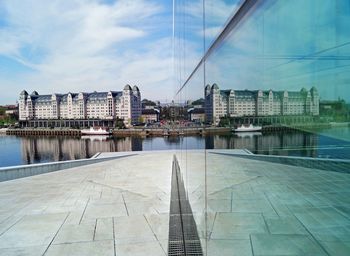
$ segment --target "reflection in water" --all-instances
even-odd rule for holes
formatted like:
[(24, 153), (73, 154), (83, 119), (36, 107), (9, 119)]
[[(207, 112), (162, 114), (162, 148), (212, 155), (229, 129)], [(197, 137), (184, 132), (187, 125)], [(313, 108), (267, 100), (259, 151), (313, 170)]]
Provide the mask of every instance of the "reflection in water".
[(215, 149), (247, 149), (252, 152), (258, 154), (290, 155), (296, 155), (312, 157), (318, 157), (318, 136), (310, 133), (295, 132), (293, 133), (279, 133), (269, 134), (253, 133), (239, 134), (232, 136), (219, 136), (209, 137), (207, 142)]
[(79, 138), (59, 137), (21, 137), (22, 158), (24, 163), (28, 164), (33, 163), (55, 161), (73, 160), (76, 159), (89, 158), (99, 152), (109, 152), (132, 151), (138, 151), (142, 150), (142, 144), (138, 141), (130, 137), (114, 139), (99, 136), (91, 137), (85, 136), (80, 139)]
[(224, 135), (216, 135), (203, 137), (199, 136), (155, 137), (149, 137), (145, 138), (135, 137), (116, 138), (110, 137), (84, 137), (80, 138), (62, 137), (30, 137), (0, 136), (0, 166), (7, 166), (23, 164), (68, 160), (88, 158), (99, 152), (140, 151), (156, 150), (181, 149), (247, 149), (254, 153), (259, 154), (299, 156), (335, 158), (344, 158), (348, 159), (350, 155), (350, 142), (318, 134), (299, 131), (301, 132), (247, 133)]
[(247, 137), (251, 138), (255, 136), (260, 136), (263, 134), (260, 132), (245, 132), (241, 133), (236, 133), (236, 136), (242, 138)]
[(81, 139), (85, 140), (98, 141), (105, 141), (111, 137), (107, 135), (95, 135), (93, 136), (81, 136)]

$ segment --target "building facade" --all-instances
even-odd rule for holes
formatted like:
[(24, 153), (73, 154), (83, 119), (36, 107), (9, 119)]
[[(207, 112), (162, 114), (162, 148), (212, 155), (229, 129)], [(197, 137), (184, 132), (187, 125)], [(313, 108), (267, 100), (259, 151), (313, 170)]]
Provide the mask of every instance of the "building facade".
[(83, 120), (90, 119), (113, 120), (118, 118), (123, 119), (125, 124), (130, 124), (133, 122), (137, 122), (141, 115), (141, 96), (139, 88), (135, 85), (132, 89), (131, 85), (126, 85), (122, 91), (97, 92), (87, 93), (82, 92), (78, 93), (57, 94), (47, 95), (40, 95), (35, 91), (29, 95), (25, 90), (21, 92), (19, 100), (19, 121), (58, 119), (69, 120), (73, 119)]
[(205, 122), (205, 112), (204, 108), (198, 108), (194, 107), (196, 108), (191, 108), (187, 110), (189, 116), (189, 120), (192, 121), (201, 122)]
[(146, 123), (150, 123), (159, 122), (160, 111), (158, 109), (152, 108), (154, 109), (147, 108), (142, 110), (142, 122)]
[(285, 91), (241, 90), (220, 90), (217, 84), (213, 84), (212, 86), (208, 85), (205, 88), (205, 107), (206, 121), (217, 125), (222, 117), (258, 116), (300, 115), (309, 115), (314, 116), (319, 115), (319, 95), (316, 88), (312, 87), (309, 91), (304, 88), (300, 92), (290, 91)]

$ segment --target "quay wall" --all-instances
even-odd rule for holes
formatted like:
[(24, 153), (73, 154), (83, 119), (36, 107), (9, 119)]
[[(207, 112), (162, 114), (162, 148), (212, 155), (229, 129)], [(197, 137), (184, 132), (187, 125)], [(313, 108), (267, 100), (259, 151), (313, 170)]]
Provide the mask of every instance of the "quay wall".
[[(118, 129), (113, 130), (113, 136), (118, 137), (139, 136), (143, 137), (152, 136), (201, 136), (217, 134), (231, 134), (232, 128), (230, 127), (187, 127), (183, 128), (140, 128)], [(7, 135), (32, 136), (69, 136), (80, 137), (82, 132), (78, 129), (53, 129), (31, 128), (26, 128), (24, 129), (8, 129), (5, 131)], [(316, 124), (312, 125), (300, 125), (296, 126), (276, 125), (267, 125), (262, 127), (262, 132), (287, 131), (305, 130), (309, 129), (318, 128), (326, 128), (331, 127), (330, 124)]]
[[(145, 137), (146, 136), (186, 136), (195, 135), (218, 134), (227, 133), (231, 132), (231, 128), (210, 127), (202, 128), (176, 128), (172, 129), (154, 128), (144, 128), (118, 129), (113, 131), (113, 135), (116, 137), (139, 136)], [(81, 131), (77, 129), (41, 129), (35, 128), (33, 129), (8, 129), (6, 132), (7, 135), (32, 136), (73, 136), (77, 137), (81, 136)]]
[(200, 128), (175, 128), (171, 129), (163, 128), (159, 128), (129, 129), (114, 130), (113, 135), (117, 136), (115, 137), (122, 136), (131, 136), (135, 135), (140, 136), (186, 136), (197, 135), (216, 134), (229, 133), (231, 132), (231, 128), (216, 127), (202, 127)]
[(81, 131), (77, 129), (8, 129), (6, 132), (7, 135), (11, 135), (30, 136), (39, 136), (43, 135), (52, 136), (81, 136)]

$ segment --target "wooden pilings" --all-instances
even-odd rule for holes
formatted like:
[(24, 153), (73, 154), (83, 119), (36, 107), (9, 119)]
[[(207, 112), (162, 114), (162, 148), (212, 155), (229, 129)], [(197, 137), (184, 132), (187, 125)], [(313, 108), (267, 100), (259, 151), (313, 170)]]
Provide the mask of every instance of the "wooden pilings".
[(222, 134), (229, 133), (231, 132), (231, 128), (215, 127), (202, 127), (200, 128), (163, 128), (165, 129), (160, 128), (156, 128), (152, 129), (153, 128), (137, 129), (126, 129), (114, 130), (113, 135), (117, 137), (130, 136), (186, 136), (191, 136), (200, 135), (198, 136), (209, 134)]
[(7, 135), (11, 135), (28, 136), (43, 136), (41, 135), (48, 136), (72, 136), (76, 137), (77, 136), (81, 136), (81, 131), (77, 129), (8, 129), (6, 132)]
[[(152, 136), (156, 136), (160, 137), (165, 136), (202, 136), (214, 134), (229, 134), (232, 132), (232, 128), (228, 127), (198, 127), (194, 128), (190, 127), (184, 128), (147, 128), (139, 129), (135, 128), (125, 129), (118, 129), (113, 131), (113, 136), (118, 137), (139, 136), (143, 137)], [(46, 129), (34, 128), (30, 129), (26, 128), (27, 129), (8, 129), (6, 132), (7, 135), (34, 136), (40, 136), (44, 135), (49, 136), (81, 136), (81, 131), (78, 129)], [(269, 125), (262, 127), (262, 132), (289, 131), (303, 130), (303, 128), (310, 128), (310, 126), (303, 127), (299, 126)]]

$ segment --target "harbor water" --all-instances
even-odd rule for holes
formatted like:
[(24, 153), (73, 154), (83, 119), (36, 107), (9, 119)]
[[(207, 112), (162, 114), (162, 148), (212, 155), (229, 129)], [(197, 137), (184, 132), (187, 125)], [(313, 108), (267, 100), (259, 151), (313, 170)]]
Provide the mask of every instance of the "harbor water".
[(350, 126), (343, 126), (314, 131), (297, 131), (262, 133), (256, 132), (225, 135), (195, 136), (143, 137), (126, 137), (118, 138), (103, 136), (93, 136), (71, 137), (58, 136), (54, 137), (44, 136), (12, 136), (0, 134), (0, 167), (47, 162), (79, 159), (88, 158), (99, 152), (140, 151), (178, 149), (246, 149), (256, 154), (313, 157), (344, 159), (350, 159)]

